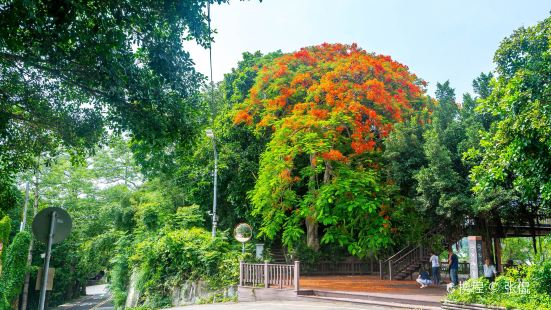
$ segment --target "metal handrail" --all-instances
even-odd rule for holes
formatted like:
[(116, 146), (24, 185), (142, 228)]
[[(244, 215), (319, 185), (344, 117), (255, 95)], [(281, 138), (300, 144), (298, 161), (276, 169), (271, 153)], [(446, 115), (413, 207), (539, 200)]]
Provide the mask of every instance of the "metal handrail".
[[(382, 266), (388, 263), (388, 268), (389, 280), (392, 280), (393, 266), (396, 266), (398, 262), (402, 262), (408, 255), (415, 251), (420, 250), (420, 255), (422, 255), (423, 247), (421, 244), (416, 246), (413, 249), (408, 243), (408, 245), (390, 257), (386, 260), (380, 262), (380, 275), (383, 279), (383, 270)], [(426, 236), (434, 234), (440, 231), (440, 227), (435, 227), (428, 232), (423, 235)], [(396, 256), (407, 250), (407, 249), (411, 249), (407, 253), (402, 255), (398, 259), (394, 259)]]
[[(418, 250), (421, 250), (421, 246), (417, 246), (393, 262), (389, 262), (389, 269), (390, 271), (394, 270), (398, 272), (402, 271), (404, 268), (404, 263), (411, 262), (414, 257), (418, 256)], [(390, 272), (389, 275), (389, 280), (392, 280), (392, 272)]]
[(382, 261), (383, 264), (386, 263), (402, 252), (406, 250), (412, 246), (408, 244), (409, 245), (407, 245), (396, 253), (390, 257), (385, 260)]

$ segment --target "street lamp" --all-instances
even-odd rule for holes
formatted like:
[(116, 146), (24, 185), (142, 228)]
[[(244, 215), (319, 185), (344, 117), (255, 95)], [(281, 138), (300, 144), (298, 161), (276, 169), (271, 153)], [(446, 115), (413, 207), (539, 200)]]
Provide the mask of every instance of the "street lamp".
[(215, 136), (213, 130), (208, 128), (205, 132), (207, 137), (211, 139), (213, 144), (214, 156), (214, 172), (213, 179), (214, 177), (213, 196), (213, 208), (211, 216), (212, 216), (212, 237), (216, 237), (217, 218), (216, 214), (217, 202), (217, 166), (218, 156), (216, 148)]

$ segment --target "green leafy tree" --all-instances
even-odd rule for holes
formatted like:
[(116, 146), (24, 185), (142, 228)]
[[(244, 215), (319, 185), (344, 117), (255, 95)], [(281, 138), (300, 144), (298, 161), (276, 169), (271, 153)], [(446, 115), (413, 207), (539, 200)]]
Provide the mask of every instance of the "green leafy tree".
[[(206, 128), (214, 130), (219, 159), (218, 168), (218, 209), (219, 225), (221, 229), (233, 228), (239, 221), (246, 221), (255, 227), (259, 227), (257, 218), (251, 215), (251, 209), (250, 202), (247, 198), (247, 193), (253, 188), (258, 176), (258, 170), (260, 155), (265, 149), (269, 133), (257, 134), (251, 128), (244, 126), (234, 126), (233, 120), (234, 114), (234, 107), (245, 100), (260, 70), (274, 59), (282, 55), (279, 51), (264, 55), (260, 52), (250, 53), (243, 53), (243, 58), (231, 72), (225, 75), (223, 82), (215, 86), (214, 93), (215, 102), (211, 103), (210, 90), (205, 90), (203, 98)], [(201, 214), (206, 215), (212, 207), (213, 175), (213, 151), (212, 140), (201, 134), (196, 137), (195, 146), (177, 160), (177, 170), (169, 179), (173, 180), (173, 184), (183, 193), (182, 199), (186, 205), (197, 204), (201, 209)]]
[[(363, 256), (369, 251), (379, 249), (390, 243), (390, 220), (388, 214), (388, 195), (382, 184), (379, 168), (381, 143), (394, 126), (416, 108), (422, 93), (422, 81), (408, 71), (406, 67), (385, 56), (369, 54), (354, 45), (322, 44), (278, 57), (261, 69), (248, 96), (235, 113), (235, 123), (251, 126), (260, 136), (268, 131), (270, 139), (260, 159), (258, 178), (250, 195), (254, 210), (253, 214), (262, 218), (261, 235), (273, 240), (280, 232), (284, 243), (288, 246), (296, 245), (305, 234), (307, 246), (317, 251), (321, 243), (337, 243), (354, 255)], [(362, 191), (362, 186), (370, 190)]]
[(481, 162), (472, 170), (472, 178), (475, 183), (475, 191), (479, 194), (487, 194), (500, 189), (514, 189), (513, 193), (517, 198), (512, 209), (530, 214), (533, 219), (538, 213), (550, 214), (551, 193), (551, 112), (548, 107), (550, 96), (549, 76), (550, 76), (549, 34), (551, 27), (551, 18), (547, 18), (535, 26), (516, 30), (511, 36), (503, 40), (494, 58), (499, 76), (492, 85), (493, 89), (490, 95), (482, 101), (481, 111), (491, 114), (496, 120), (483, 137), (477, 150), (473, 151), (473, 156), (480, 156)]
[(196, 72), (189, 53), (182, 48), (182, 40), (194, 40), (204, 47), (208, 47), (212, 39), (204, 9), (208, 3), (226, 4), (227, 0), (196, 0), (155, 2), (141, 1), (29, 1), (3, 1), (0, 7), (0, 171), (14, 174), (35, 165), (37, 156), (55, 157), (60, 151), (80, 156), (93, 150), (104, 137), (106, 126), (117, 132), (130, 132), (135, 144), (134, 149), (144, 161), (152, 154), (170, 153), (176, 140), (188, 142), (198, 125), (197, 111), (198, 91), (204, 77)]
[(485, 205), (494, 212), (494, 217), (500, 219), (498, 227), (514, 224), (528, 224), (532, 232), (534, 253), (538, 250), (535, 229), (538, 219), (548, 217), (551, 212), (551, 130), (551, 113), (548, 108), (550, 97), (549, 77), (550, 73), (549, 36), (551, 25), (551, 17), (532, 27), (517, 29), (512, 35), (503, 40), (494, 57), (496, 65), (497, 78), (489, 83), (487, 97), (482, 97), (477, 111), (493, 121), (485, 126), (480, 143), (470, 148), (466, 158), (475, 159), (475, 164), (471, 172), (471, 176), (479, 205)]

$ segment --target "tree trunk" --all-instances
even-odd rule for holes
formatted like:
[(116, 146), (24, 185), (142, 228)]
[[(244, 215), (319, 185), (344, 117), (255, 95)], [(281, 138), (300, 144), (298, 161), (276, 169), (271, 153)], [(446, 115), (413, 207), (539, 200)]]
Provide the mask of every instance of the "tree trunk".
[(497, 238), (494, 238), (495, 258), (495, 262), (496, 268), (498, 271), (498, 272), (503, 273), (502, 256), (501, 244), (501, 240), (499, 237), (495, 237)]
[(529, 222), (530, 231), (532, 242), (534, 253), (536, 256), (538, 252), (537, 249), (536, 230), (535, 227), (534, 218), (532, 217), (530, 217)]
[(307, 233), (307, 246), (311, 249), (317, 252), (318, 251), (320, 246), (319, 242), (318, 229), (318, 223), (315, 219), (314, 217), (307, 217), (305, 223), (306, 223)]
[(489, 224), (488, 216), (486, 213), (483, 218), (483, 226), (484, 224), (483, 231), (484, 235), (483, 236), (483, 254), (484, 258), (482, 259), (490, 258), (488, 259), (493, 260), (494, 255), (493, 254), (493, 245), (491, 235), (489, 229), (490, 229)]

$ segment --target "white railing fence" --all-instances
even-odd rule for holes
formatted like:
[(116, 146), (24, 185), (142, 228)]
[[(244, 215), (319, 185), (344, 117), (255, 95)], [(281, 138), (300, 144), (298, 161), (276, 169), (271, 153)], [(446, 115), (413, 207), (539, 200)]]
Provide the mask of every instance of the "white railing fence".
[(240, 261), (240, 276), (239, 285), (242, 286), (273, 288), (277, 288), (281, 289), (286, 288), (294, 288), (295, 292), (299, 290), (300, 265), (299, 261), (295, 261), (293, 265), (261, 263), (253, 264)]

